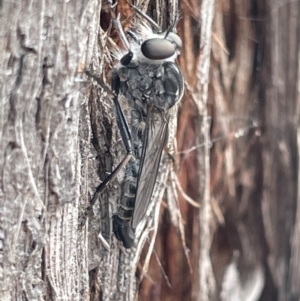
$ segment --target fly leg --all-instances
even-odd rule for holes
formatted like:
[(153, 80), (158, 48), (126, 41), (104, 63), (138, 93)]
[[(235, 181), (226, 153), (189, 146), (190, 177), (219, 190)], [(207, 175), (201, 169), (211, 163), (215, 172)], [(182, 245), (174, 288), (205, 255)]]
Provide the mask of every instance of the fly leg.
[(90, 77), (91, 77), (97, 81), (101, 87), (111, 95), (113, 95), (113, 99), (116, 111), (117, 121), (118, 126), (121, 134), (122, 140), (125, 146), (127, 153), (126, 155), (119, 164), (107, 178), (97, 187), (95, 192), (90, 202), (90, 204), (85, 211), (82, 218), (80, 226), (82, 227), (85, 225), (86, 219), (90, 212), (97, 199), (99, 194), (103, 191), (110, 182), (115, 179), (120, 170), (127, 164), (132, 156), (132, 149), (131, 134), (126, 120), (123, 112), (119, 103), (118, 98), (120, 82), (119, 76), (115, 73), (113, 73), (112, 80), (112, 91), (108, 88), (101, 78), (87, 70), (84, 72)]
[(118, 16), (113, 18), (112, 22), (117, 30), (120, 37), (125, 47), (128, 52), (122, 57), (120, 61), (123, 66), (127, 66), (131, 61), (133, 57), (133, 53), (130, 47), (129, 41), (128, 40), (125, 34), (120, 21), (120, 14), (118, 14)]

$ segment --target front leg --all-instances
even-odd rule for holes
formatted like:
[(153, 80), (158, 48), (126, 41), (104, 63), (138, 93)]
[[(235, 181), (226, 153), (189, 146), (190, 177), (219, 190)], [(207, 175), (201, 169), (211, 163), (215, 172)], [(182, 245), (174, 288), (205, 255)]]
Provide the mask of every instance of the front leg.
[(113, 18), (113, 23), (118, 32), (119, 35), (125, 47), (128, 52), (122, 57), (120, 61), (123, 66), (127, 66), (131, 61), (133, 57), (133, 53), (131, 49), (130, 44), (126, 36), (121, 24), (120, 19), (120, 14), (117, 14), (119, 15), (115, 18)]
[(124, 144), (127, 152), (126, 156), (122, 160), (119, 164), (107, 178), (97, 187), (95, 192), (90, 202), (90, 204), (85, 211), (82, 218), (80, 225), (82, 227), (84, 226), (87, 218), (100, 193), (105, 189), (110, 182), (116, 178), (121, 169), (123, 169), (132, 157), (132, 151), (133, 153), (132, 147), (131, 134), (123, 112), (119, 103), (118, 98), (119, 88), (120, 82), (119, 78), (117, 74), (113, 74), (112, 82), (112, 86), (113, 92), (108, 88), (101, 78), (90, 71), (86, 70), (85, 73), (90, 77), (96, 80), (103, 89), (113, 95), (113, 98), (116, 110), (117, 122), (121, 135)]

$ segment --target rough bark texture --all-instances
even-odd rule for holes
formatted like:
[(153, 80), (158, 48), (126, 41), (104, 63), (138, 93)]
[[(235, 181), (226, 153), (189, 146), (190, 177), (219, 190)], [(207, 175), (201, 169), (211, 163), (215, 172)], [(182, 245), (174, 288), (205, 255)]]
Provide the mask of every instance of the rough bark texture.
[(80, 139), (85, 125), (80, 120), (80, 108), (86, 93), (85, 83), (81, 83), (81, 75), (77, 73), (80, 67), (90, 61), (95, 38), (95, 30), (99, 21), (100, 1), (0, 1), (0, 29), (1, 43), (0, 47), (1, 81), (0, 87), (1, 110), (0, 117), (1, 139), (1, 194), (0, 228), (1, 242), (1, 283), (0, 288), (1, 300), (83, 300), (88, 293), (88, 276), (85, 239), (83, 235), (78, 235), (78, 212), (80, 196), (84, 190), (84, 181), (81, 176), (83, 150), (79, 153)]
[[(95, 188), (120, 161), (124, 150), (116, 124), (112, 99), (98, 86), (81, 74), (84, 67), (95, 70), (107, 81), (114, 63), (110, 51), (120, 45), (115, 30), (109, 30), (111, 17), (108, 3), (92, 1), (0, 1), (0, 127), (1, 131), (0, 146), (0, 300), (200, 300), (295, 301), (300, 299), (300, 254), (299, 157), (300, 136), (299, 129), (300, 53), (299, 49), (300, 1), (259, 0), (191, 1), (183, 0), (178, 4), (181, 14), (178, 29), (184, 45), (179, 62), (186, 81), (184, 99), (179, 109), (175, 165), (165, 156), (156, 187), (144, 231), (137, 232), (140, 243), (128, 252), (124, 250), (111, 232), (111, 215), (116, 211), (120, 190), (121, 174), (100, 196), (83, 231), (77, 227)], [(176, 14), (177, 2), (155, 1), (134, 2), (165, 28), (171, 24)], [(127, 3), (120, 1), (118, 8), (125, 31), (136, 19)]]

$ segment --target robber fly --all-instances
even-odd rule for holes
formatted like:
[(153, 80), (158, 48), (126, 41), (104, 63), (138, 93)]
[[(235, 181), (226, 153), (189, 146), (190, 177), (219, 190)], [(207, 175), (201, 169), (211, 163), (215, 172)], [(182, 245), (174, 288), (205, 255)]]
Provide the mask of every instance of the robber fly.
[[(170, 110), (182, 97), (184, 89), (184, 81), (180, 70), (175, 63), (175, 59), (180, 52), (182, 45), (181, 39), (173, 31), (174, 25), (168, 31), (162, 32), (154, 21), (137, 8), (132, 6), (134, 10), (146, 20), (137, 25), (125, 35), (118, 17), (113, 20), (127, 51), (121, 58), (119, 62), (112, 72), (112, 84), (113, 98), (116, 109), (117, 121), (123, 141), (127, 151), (127, 155), (109, 177), (97, 187), (97, 190), (91, 202), (90, 208), (95, 201), (99, 192), (115, 177), (117, 172), (126, 165), (125, 174), (122, 184), (119, 209), (113, 217), (113, 230), (117, 238), (122, 241), (125, 248), (130, 248), (134, 241), (134, 230), (143, 218), (147, 210), (154, 189), (163, 149), (168, 139), (168, 125), (170, 118)], [(130, 112), (130, 127), (128, 125), (118, 100), (120, 92), (127, 99)], [(156, 27), (156, 34), (150, 27)], [(89, 72), (85, 72), (89, 75), (95, 77)]]

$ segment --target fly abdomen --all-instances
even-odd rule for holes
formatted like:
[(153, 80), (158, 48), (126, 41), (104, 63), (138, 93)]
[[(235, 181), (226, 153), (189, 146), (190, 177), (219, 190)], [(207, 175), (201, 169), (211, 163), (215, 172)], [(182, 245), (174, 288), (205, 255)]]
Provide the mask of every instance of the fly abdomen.
[(136, 178), (134, 182), (124, 182), (125, 186), (130, 186), (129, 190), (128, 187), (124, 187), (124, 191), (123, 192), (120, 206), (118, 211), (118, 215), (123, 219), (130, 219), (133, 213), (135, 203), (136, 187)]
[(117, 238), (123, 242), (125, 248), (129, 248), (133, 245), (134, 239), (134, 232), (130, 224), (133, 215), (135, 203), (137, 185), (137, 181), (139, 165), (139, 155), (135, 151), (136, 159), (131, 159), (126, 167), (125, 176), (122, 185), (121, 191), (122, 191), (119, 209), (116, 215), (114, 215), (113, 222), (113, 230)]
[(134, 233), (132, 228), (129, 223), (129, 221), (125, 221), (117, 215), (114, 215), (113, 218), (113, 230), (118, 240), (122, 241), (125, 248), (131, 248), (134, 242)]
[[(113, 230), (117, 238), (122, 241), (125, 248), (129, 248), (133, 245), (134, 239), (134, 232), (130, 224), (134, 209), (136, 192), (137, 182), (137, 174), (134, 173), (136, 168), (132, 162), (126, 166), (126, 172), (122, 187), (121, 202), (117, 214), (113, 218)], [(135, 175), (135, 177), (132, 176)]]

